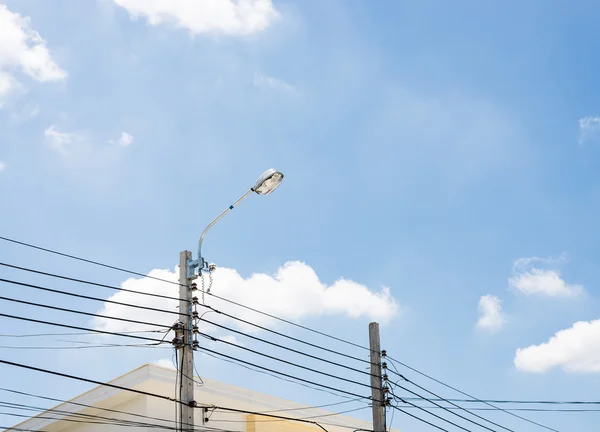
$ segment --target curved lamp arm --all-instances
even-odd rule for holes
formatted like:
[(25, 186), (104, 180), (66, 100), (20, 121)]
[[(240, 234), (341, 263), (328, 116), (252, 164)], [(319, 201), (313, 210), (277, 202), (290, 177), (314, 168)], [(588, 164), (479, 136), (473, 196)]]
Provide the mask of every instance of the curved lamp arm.
[(199, 239), (198, 246), (198, 264), (200, 269), (204, 268), (205, 263), (201, 251), (203, 241), (206, 234), (209, 230), (214, 225), (228, 213), (236, 206), (253, 192), (253, 189), (251, 189), (247, 192), (231, 205), (210, 223), (204, 230), (201, 235)]
[(260, 195), (268, 195), (274, 191), (280, 184), (283, 178), (283, 174), (275, 169), (269, 169), (260, 176), (253, 187), (225, 210), (206, 227), (199, 238), (198, 247), (198, 257), (196, 260), (188, 259), (187, 264), (187, 277), (193, 280), (195, 268), (198, 267), (200, 273), (205, 267), (206, 263), (202, 256), (201, 249), (204, 238), (209, 229), (213, 226), (244, 199), (254, 192)]

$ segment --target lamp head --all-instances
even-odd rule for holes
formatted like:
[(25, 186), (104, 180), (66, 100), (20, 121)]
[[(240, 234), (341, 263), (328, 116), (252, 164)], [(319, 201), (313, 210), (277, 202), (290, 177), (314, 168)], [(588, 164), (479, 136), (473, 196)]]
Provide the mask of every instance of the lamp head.
[(282, 173), (274, 169), (269, 169), (262, 174), (257, 180), (256, 184), (250, 189), (260, 195), (268, 195), (272, 193), (281, 183), (284, 177)]

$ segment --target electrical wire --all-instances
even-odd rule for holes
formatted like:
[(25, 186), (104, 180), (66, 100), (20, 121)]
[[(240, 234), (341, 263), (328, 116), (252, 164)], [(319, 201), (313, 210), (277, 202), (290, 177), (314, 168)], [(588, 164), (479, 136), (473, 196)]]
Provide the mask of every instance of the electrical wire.
[(284, 412), (304, 410), (315, 409), (320, 409), (333, 406), (337, 406), (348, 403), (355, 402), (362, 400), (364, 398), (356, 398), (345, 401), (312, 406), (308, 406), (297, 408), (293, 408), (281, 409), (275, 410), (263, 411), (263, 413), (269, 413)]
[[(178, 351), (179, 350), (175, 349), (174, 350), (176, 368), (175, 391), (175, 395), (179, 394), (179, 399), (181, 399), (181, 394), (178, 390), (179, 386), (179, 375), (177, 372), (179, 369)], [(180, 421), (179, 412), (180, 407), (179, 403), (175, 403), (175, 428), (176, 432), (180, 431), (182, 426), (179, 426), (179, 419)]]
[(10, 284), (17, 285), (43, 291), (55, 293), (63, 295), (97, 301), (104, 303), (116, 304), (123, 306), (141, 309), (157, 312), (166, 313), (177, 315), (181, 315), (180, 312), (161, 309), (135, 304), (128, 303), (107, 299), (74, 293), (67, 291), (54, 289), (38, 285), (30, 284), (7, 279), (0, 278), (0, 282), (4, 282)]
[(179, 403), (181, 402), (171, 397), (144, 391), (121, 386), (96, 380), (76, 376), (64, 373), (28, 365), (17, 363), (2, 359), (0, 359), (0, 364), (3, 364), (24, 369), (40, 372), (53, 375), (77, 380), (97, 385), (108, 387), (152, 397)]
[[(0, 337), (13, 338), (20, 338), (43, 337), (66, 336), (73, 336), (94, 335), (98, 334), (94, 332), (80, 332), (74, 333), (47, 333), (25, 334), (0, 334)], [(127, 334), (150, 333), (164, 333), (164, 330), (140, 330), (138, 331), (125, 331), (120, 333)]]
[[(23, 364), (12, 362), (6, 360), (0, 359), (0, 364), (3, 364), (15, 367), (72, 379), (108, 387), (115, 388), (119, 390), (127, 391), (148, 396), (183, 404), (183, 402), (167, 396), (130, 388), (77, 376)], [(224, 411), (258, 415), (274, 418), (312, 424), (319, 427), (327, 432), (328, 431), (316, 421), (299, 419), (292, 417), (287, 417), (278, 415), (261, 413), (253, 411), (249, 411), (235, 408), (220, 406), (211, 406), (207, 407)], [(194, 408), (207, 408), (204, 406), (197, 406)]]
[[(200, 346), (199, 349), (210, 353), (214, 354), (246, 364), (267, 371), (283, 376), (301, 381), (310, 384), (315, 385), (331, 390), (355, 397), (361, 397), (365, 399), (371, 399), (366, 396), (362, 396), (359, 394), (323, 384), (313, 381), (302, 378), (297, 377), (286, 373), (271, 369), (264, 366), (258, 365), (248, 361), (244, 360), (231, 356)], [(382, 403), (384, 401), (377, 401)]]
[[(294, 418), (297, 420), (318, 419), (316, 418), (330, 417), (337, 416), (349, 413), (360, 411), (371, 407), (369, 406), (365, 406), (357, 408), (351, 409), (339, 412), (329, 413), (325, 414)], [(271, 420), (254, 420), (255, 423), (263, 423), (276, 422), (287, 421), (287, 419), (273, 419)], [(229, 423), (242, 423), (247, 421), (245, 420), (222, 420), (222, 419), (218, 422)], [(262, 415), (265, 413), (269, 413), (267, 410), (262, 412), (258, 412)]]
[[(0, 240), (9, 242), (49, 253), (88, 263), (134, 275), (180, 286), (181, 284), (173, 281), (144, 274), (119, 267), (106, 264), (96, 261), (42, 247), (21, 241), (2, 236), (0, 236)], [(346, 340), (311, 328), (276, 316), (225, 298), (212, 293), (206, 293), (214, 297), (252, 311), (288, 324), (329, 338), (343, 343), (369, 351), (371, 351), (370, 348)], [(177, 297), (172, 299), (180, 300)]]
[(200, 335), (209, 339), (216, 342), (220, 342), (254, 354), (258, 355), (293, 366), (299, 368), (306, 370), (343, 381), (372, 389), (374, 388), (369, 384), (349, 379), (325, 372), (289, 361), (273, 356), (239, 345), (233, 342), (228, 341), (221, 339), (215, 337), (201, 332), (199, 332)]
[(392, 405), (392, 408), (422, 422), (442, 431), (447, 432), (451, 432), (446, 429), (442, 427), (430, 422), (402, 409)]
[[(579, 409), (549, 408), (505, 408), (509, 411), (514, 411), (537, 412), (553, 412), (555, 413), (560, 412), (570, 413), (587, 412), (600, 412), (600, 409)], [(479, 411), (497, 411), (496, 409), (492, 408), (475, 407), (470, 410)], [(439, 407), (435, 406), (427, 406), (426, 409), (440, 409)], [(446, 407), (447, 409), (452, 410), (456, 410), (459, 408), (451, 407)], [(414, 408), (411, 406), (403, 406), (403, 408)], [(404, 400), (406, 398), (401, 398)]]
[(180, 285), (179, 283), (156, 277), (114, 266), (87, 259), (73, 255), (68, 254), (64, 253), (54, 250), (19, 241), (6, 237), (0, 236), (0, 240), (1, 240), (39, 250), (57, 255), (84, 262), (111, 269), (126, 273), (135, 275), (143, 277), (173, 284)]
[(36, 323), (65, 328), (76, 330), (80, 330), (87, 331), (99, 334), (105, 334), (109, 335), (125, 337), (130, 338), (141, 340), (153, 341), (154, 342), (163, 343), (164, 341), (160, 339), (152, 338), (141, 336), (134, 334), (130, 334), (106, 331), (102, 330), (98, 330), (82, 327), (47, 321), (39, 320), (31, 318), (0, 313), (0, 317), (3, 317), (18, 320), (25, 321), (31, 323)]
[[(90, 408), (103, 411), (127, 415), (135, 417), (139, 417), (164, 422), (171, 423), (172, 420), (144, 415), (125, 411), (106, 408), (69, 401), (34, 394), (5, 388), (0, 388), (0, 391), (42, 399), (86, 408)], [(32, 407), (42, 411), (50, 411), (59, 412), (71, 416), (90, 416), (92, 415), (68, 411), (59, 410), (55, 408), (47, 409), (46, 408)], [(8, 402), (0, 402), (0, 404), (4, 403), (6, 405), (15, 405), (23, 407), (30, 407), (30, 406)], [(142, 425), (156, 427), (157, 425), (147, 423), (143, 423)], [(210, 427), (206, 427), (204, 430), (222, 430)], [(126, 420), (118, 419), (118, 421), (130, 421)], [(188, 427), (190, 424), (185, 423)], [(200, 429), (194, 428), (195, 431)]]
[(106, 319), (114, 320), (131, 323), (156, 327), (171, 328), (171, 325), (167, 325), (143, 321), (134, 320), (125, 318), (117, 317), (106, 315), (98, 314), (82, 311), (43, 304), (2, 296), (0, 296), (0, 300), (3, 300), (38, 307), (72, 313), (89, 316)]
[[(482, 399), (483, 402), (503, 404), (540, 404), (563, 405), (600, 405), (600, 401), (563, 401), (541, 400), (538, 401), (534, 400), (510, 400)], [(451, 399), (431, 399), (438, 401), (458, 402), (471, 403), (480, 403), (480, 401), (475, 399)], [(418, 398), (404, 398), (402, 399), (409, 400), (421, 400)]]
[(351, 398), (345, 395), (317, 387), (308, 385), (304, 383), (285, 378), (273, 373), (271, 373), (255, 368), (246, 365), (230, 359), (222, 358), (217, 355), (205, 352), (204, 354), (213, 358), (230, 363), (248, 370), (270, 376), (279, 380), (284, 381), (295, 384), (318, 391), (330, 394), (338, 397), (347, 399), (347, 401), (352, 401), (357, 400), (364, 399), (364, 397), (356, 398)]
[[(105, 264), (95, 261), (68, 254), (5, 237), (0, 236), (0, 240), (10, 242), (54, 254), (92, 264), (139, 276), (144, 278), (148, 278), (180, 286), (178, 282), (171, 281), (166, 279), (158, 278), (152, 276), (118, 267)], [(311, 328), (276, 316), (212, 293), (207, 293), (211, 296), (254, 312), (305, 330), (355, 347), (370, 351), (370, 348), (352, 342)], [(497, 407), (474, 397), (458, 389), (432, 377), (393, 358), (388, 356), (389, 359), (394, 361), (436, 382), (477, 401), (489, 405), (493, 408), (507, 413), (530, 423), (556, 432), (556, 430), (546, 426)], [(350, 358), (366, 362), (366, 360), (350, 356)], [(180, 299), (172, 297), (172, 299), (178, 300)], [(288, 335), (279, 334), (285, 337)]]
[(86, 349), (107, 348), (128, 347), (161, 348), (171, 348), (169, 347), (165, 347), (157, 346), (153, 344), (96, 344), (98, 345), (80, 346), (16, 346), (12, 346), (0, 345), (0, 349), (30, 350), (63, 350)]
[[(529, 423), (554, 432), (559, 432), (558, 430), (545, 425), (514, 413), (477, 398), (469, 394), (439, 380), (414, 368), (387, 355), (386, 358), (390, 360), (391, 364), (395, 367), (394, 362), (399, 364), (406, 368), (423, 376), (437, 383), (466, 396), (478, 402), (482, 403), (491, 407), (499, 411), (505, 412), (505, 413)], [(396, 374), (402, 378), (405, 378), (400, 374), (398, 373)]]
[[(34, 417), (37, 419), (58, 420), (63, 421), (80, 423), (107, 424), (128, 427), (143, 427), (154, 428), (164, 430), (174, 430), (174, 428), (163, 425), (154, 424), (150, 423), (116, 418), (63, 410), (55, 408), (45, 408), (22, 404), (0, 401), (0, 406), (16, 410), (39, 412), (43, 413)], [(57, 414), (66, 417), (72, 417), (76, 419), (92, 419), (105, 420), (102, 422), (90, 422), (65, 418), (53, 417), (47, 417), (48, 414)], [(1, 414), (29, 418), (29, 415), (23, 415), (12, 413), (2, 412)], [(164, 419), (159, 421), (171, 422), (172, 421)], [(128, 415), (136, 416), (132, 412)]]
[(200, 304), (200, 306), (210, 309), (215, 312), (219, 314), (243, 323), (277, 335), (303, 344), (309, 346), (344, 357), (358, 361), (368, 364), (372, 363), (368, 360), (343, 353), (315, 344), (285, 334), (268, 328), (238, 317), (216, 309), (210, 306)]
[[(267, 344), (290, 351), (291, 352), (324, 362), (330, 364), (337, 366), (363, 374), (370, 376), (372, 375), (371, 373), (366, 371), (342, 364), (317, 356), (276, 343), (232, 328), (227, 326), (222, 325), (209, 320), (203, 319), (201, 316), (200, 320), (220, 328), (246, 337)], [(216, 312), (215, 310), (211, 310), (207, 312)]]
[[(76, 278), (56, 274), (33, 269), (0, 262), (0, 266), (3, 266), (19, 270), (42, 275), (61, 279), (85, 284), (108, 289), (142, 295), (166, 299), (180, 301), (179, 297), (168, 296), (140, 291), (132, 290), (114, 286)], [(149, 276), (145, 276), (134, 272), (128, 272), (148, 278), (179, 285), (179, 283)], [(1, 236), (0, 239), (4, 239)]]
[[(467, 409), (460, 406), (455, 403), (448, 402), (457, 408), (462, 410), (472, 415), (490, 423), (507, 431), (511, 432), (515, 432), (515, 431), (483, 417), (477, 414), (471, 412)], [(399, 384), (395, 383), (394, 385), (406, 391), (443, 409), (445, 408), (440, 405), (432, 399), (425, 398), (417, 393), (407, 389)], [(451, 410), (446, 410), (456, 416), (475, 424), (479, 426), (492, 432), (495, 432), (495, 430), (481, 424), (465, 417)], [(440, 396), (421, 386), (405, 378), (404, 379), (405, 381), (411, 384), (428, 393), (433, 395), (438, 398), (442, 398)], [(397, 396), (392, 392), (390, 393), (397, 398)]]

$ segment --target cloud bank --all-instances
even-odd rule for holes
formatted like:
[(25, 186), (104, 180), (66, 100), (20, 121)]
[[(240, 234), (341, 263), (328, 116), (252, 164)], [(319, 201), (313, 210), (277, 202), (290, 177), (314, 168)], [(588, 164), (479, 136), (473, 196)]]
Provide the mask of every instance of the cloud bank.
[[(285, 264), (273, 275), (258, 273), (244, 279), (235, 269), (219, 268), (214, 272), (211, 292), (220, 296), (286, 319), (301, 321), (308, 318), (330, 315), (342, 315), (353, 319), (362, 318), (376, 320), (385, 325), (400, 314), (400, 308), (387, 287), (376, 292), (357, 282), (341, 278), (330, 285), (322, 283), (313, 269), (303, 262), (293, 261)], [(105, 315), (135, 319), (141, 319), (159, 324), (170, 325), (178, 319), (177, 315), (151, 311), (143, 311), (125, 306), (105, 303), (99, 313)], [(262, 325), (274, 327), (279, 323), (272, 318), (230, 304), (211, 296), (206, 295), (206, 303), (220, 310), (226, 311), (240, 318)], [(121, 284), (125, 289), (178, 297), (178, 286), (148, 278), (131, 278)], [(119, 292), (109, 298), (110, 300), (147, 306), (164, 310), (177, 311), (178, 301), (170, 300), (127, 292)], [(149, 326), (106, 319), (95, 318), (93, 322), (94, 328), (113, 332), (147, 330)], [(149, 276), (175, 282), (177, 277), (174, 271), (155, 269), (150, 272)], [(226, 324), (248, 332), (257, 330), (233, 319)], [(225, 322), (221, 316), (211, 312), (206, 318), (221, 323)], [(207, 324), (204, 328), (216, 332), (215, 328)], [(200, 288), (201, 280), (197, 278), (196, 282)], [(209, 281), (205, 276), (205, 283), (208, 288)], [(200, 307), (200, 313), (208, 311)]]

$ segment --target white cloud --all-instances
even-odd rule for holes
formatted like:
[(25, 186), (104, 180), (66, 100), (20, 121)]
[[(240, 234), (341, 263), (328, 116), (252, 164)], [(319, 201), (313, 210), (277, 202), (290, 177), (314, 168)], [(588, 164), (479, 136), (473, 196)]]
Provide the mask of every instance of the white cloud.
[(17, 13), (11, 12), (6, 5), (0, 4), (0, 108), (2, 104), (2, 100), (11, 92), (19, 88), (19, 83), (11, 73), (14, 69), (19, 69), (31, 78), (41, 82), (56, 81), (64, 79), (67, 74), (52, 59), (45, 40), (34, 30), (30, 26), (30, 19)]
[(560, 273), (555, 267), (566, 259), (563, 254), (560, 258), (543, 258), (537, 257), (521, 258), (515, 261), (513, 269), (514, 275), (509, 278), (509, 287), (527, 295), (544, 295), (554, 297), (574, 297), (584, 293), (583, 285), (570, 284), (561, 278)]
[(568, 372), (600, 372), (600, 320), (582, 321), (574, 323), (570, 328), (559, 331), (546, 342), (539, 345), (532, 345), (528, 347), (517, 349), (514, 361), (515, 366), (521, 371), (540, 373), (545, 372), (555, 367), (561, 367)]
[(596, 137), (600, 137), (600, 116), (590, 116), (579, 119), (579, 143), (581, 144), (590, 139)]
[(6, 167), (6, 166), (1, 160), (0, 163), (0, 174)]
[(272, 89), (290, 94), (296, 94), (297, 92), (296, 88), (290, 84), (282, 80), (272, 77), (264, 75), (259, 73), (255, 73), (254, 80), (254, 86), (264, 88)]
[[(254, 274), (247, 278), (242, 278), (235, 269), (219, 268), (213, 274), (212, 292), (226, 298), (286, 319), (299, 320), (309, 317), (328, 315), (343, 315), (353, 318), (366, 318), (376, 320), (384, 324), (390, 321), (400, 313), (400, 308), (388, 289), (384, 288), (378, 292), (371, 291), (366, 286), (341, 278), (331, 285), (323, 284), (311, 267), (301, 262), (295, 261), (286, 263), (275, 275), (261, 274)], [(125, 289), (178, 297), (178, 286), (147, 278), (131, 278), (121, 284)], [(117, 292), (110, 300), (153, 307), (165, 310), (177, 311), (178, 301), (123, 292)], [(269, 317), (236, 307), (207, 294), (206, 301), (208, 305), (261, 325), (276, 326), (277, 322)], [(94, 326), (99, 329), (111, 331), (129, 331), (149, 328), (138, 324), (104, 319), (94, 319)], [(139, 311), (129, 307), (106, 303), (99, 313), (111, 316), (140, 318)], [(144, 311), (143, 320), (159, 324), (170, 325), (177, 319), (177, 315), (167, 314), (160, 312)], [(148, 275), (158, 278), (176, 281), (176, 273), (168, 270), (154, 269)], [(204, 318), (224, 324), (223, 317), (211, 312)], [(248, 331), (256, 329), (235, 321), (226, 324)], [(202, 328), (212, 334), (217, 331), (212, 325), (207, 324)], [(197, 285), (201, 287), (201, 281), (197, 280)]]
[(124, 147), (126, 147), (132, 144), (135, 137), (123, 131), (119, 139), (115, 140), (111, 140), (110, 143), (114, 143)]
[(265, 30), (278, 15), (271, 0), (135, 0), (113, 0), (116, 4), (126, 9), (132, 17), (144, 16), (152, 26), (168, 23), (173, 23), (177, 26), (188, 30), (194, 34), (204, 33), (209, 34), (240, 35), (247, 35)]
[(74, 144), (81, 141), (81, 137), (74, 133), (59, 132), (55, 127), (55, 124), (45, 129), (44, 134), (49, 145), (52, 149), (64, 155), (69, 154), (69, 148)]
[(485, 295), (480, 298), (478, 307), (479, 313), (479, 317), (476, 326), (480, 329), (492, 332), (498, 331), (502, 328), (506, 321), (505, 317), (502, 310), (502, 302), (498, 297), (490, 295)]
[(22, 87), (15, 78), (11, 75), (5, 72), (0, 69), (0, 108), (1, 110), (10, 99), (13, 94), (22, 89)]

